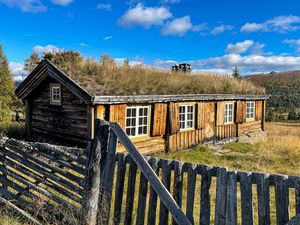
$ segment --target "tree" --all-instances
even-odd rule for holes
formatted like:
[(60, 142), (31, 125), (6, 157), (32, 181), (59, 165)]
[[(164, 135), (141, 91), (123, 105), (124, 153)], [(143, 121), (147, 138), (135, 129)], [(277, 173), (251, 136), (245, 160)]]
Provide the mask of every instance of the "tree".
[(0, 47), (0, 84), (1, 82), (0, 89), (0, 122), (2, 122), (6, 123), (11, 121), (11, 114), (13, 105), (15, 98), (14, 92), (15, 86), (14, 80), (9, 68), (9, 65), (6, 57), (5, 56), (1, 44)]
[(43, 58), (48, 60), (50, 61), (61, 70), (66, 73), (71, 74), (75, 74), (82, 69), (82, 65), (84, 61), (84, 59), (82, 55), (79, 52), (70, 50), (64, 50), (66, 51), (62, 51), (54, 52), (44, 53)]
[(25, 58), (24, 66), (24, 70), (29, 73), (31, 73), (40, 61), (41, 60), (38, 54), (36, 53), (32, 53), (26, 60)]
[(240, 78), (240, 72), (238, 66), (236, 65), (233, 70), (233, 72), (232, 76), (237, 79), (238, 78)]

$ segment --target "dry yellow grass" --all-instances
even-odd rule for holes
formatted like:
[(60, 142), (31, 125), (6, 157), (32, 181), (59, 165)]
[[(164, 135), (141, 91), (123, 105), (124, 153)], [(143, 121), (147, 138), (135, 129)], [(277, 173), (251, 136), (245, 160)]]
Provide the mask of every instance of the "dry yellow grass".
[(176, 73), (166, 70), (160, 70), (148, 67), (144, 65), (138, 65), (132, 66), (127, 63), (119, 65), (112, 59), (107, 56), (103, 56), (99, 62), (92, 59), (84, 59), (79, 53), (67, 51), (66, 52), (48, 53), (45, 57), (89, 92), (94, 95), (127, 95), (166, 94), (199, 94), (203, 93), (210, 94), (222, 94), (226, 93), (237, 94), (264, 94), (264, 89), (256, 86), (250, 81), (242, 79), (235, 79), (227, 75), (222, 76), (206, 72), (184, 73)]
[(213, 150), (205, 146), (194, 147), (194, 149), (185, 151), (181, 151), (168, 154), (161, 153), (156, 155), (157, 157), (177, 159), (183, 161), (188, 161), (200, 164), (205, 164), (228, 167), (231, 170), (256, 171), (270, 173), (275, 173), (296, 175), (300, 175), (300, 125), (279, 124), (273, 123), (266, 123), (266, 131), (268, 135), (267, 139), (264, 141), (254, 145), (239, 143), (232, 143), (225, 145), (225, 148), (231, 149), (231, 152), (225, 153), (221, 155), (215, 155)]

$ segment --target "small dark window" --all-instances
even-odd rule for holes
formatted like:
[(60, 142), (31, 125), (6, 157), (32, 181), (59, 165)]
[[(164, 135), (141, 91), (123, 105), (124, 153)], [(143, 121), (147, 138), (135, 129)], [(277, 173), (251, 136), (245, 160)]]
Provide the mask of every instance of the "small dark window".
[(51, 84), (50, 87), (50, 104), (57, 105), (61, 105), (61, 85), (59, 84)]

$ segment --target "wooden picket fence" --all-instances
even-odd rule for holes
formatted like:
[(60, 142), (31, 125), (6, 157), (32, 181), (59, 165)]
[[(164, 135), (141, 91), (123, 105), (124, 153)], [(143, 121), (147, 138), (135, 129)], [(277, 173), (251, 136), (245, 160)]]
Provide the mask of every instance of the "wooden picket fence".
[[(13, 140), (8, 140), (0, 150), (0, 195), (28, 212), (34, 213), (36, 199), (42, 199), (46, 208), (60, 207), (73, 212), (81, 223), (90, 225), (97, 224), (137, 224), (160, 225), (169, 224), (234, 225), (238, 224), (247, 225), (266, 225), (270, 224), (285, 225), (294, 216), (300, 213), (300, 177), (250, 172), (244, 172), (230, 171), (225, 168), (220, 167), (181, 162), (176, 160), (168, 160), (142, 156), (120, 126), (116, 123), (110, 123), (97, 121), (95, 133), (95, 139), (92, 145), (85, 150), (76, 148), (56, 147), (50, 145), (37, 143), (26, 143)], [(128, 154), (115, 153), (118, 141), (124, 146)]]

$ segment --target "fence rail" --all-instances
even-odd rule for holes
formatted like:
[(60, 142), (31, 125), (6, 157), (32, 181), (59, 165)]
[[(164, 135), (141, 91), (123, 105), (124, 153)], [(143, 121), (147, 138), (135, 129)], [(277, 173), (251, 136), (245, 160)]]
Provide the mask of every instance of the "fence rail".
[[(81, 220), (83, 224), (138, 224), (158, 225), (168, 224), (233, 225), (237, 224), (248, 225), (258, 224), (263, 225), (273, 224), (284, 225), (294, 216), (300, 213), (300, 177), (250, 172), (230, 171), (226, 168), (155, 158), (148, 156), (142, 157), (136, 148), (118, 124), (98, 121), (94, 142), (87, 158), (85, 151), (79, 149), (59, 148), (37, 143), (26, 144), (13, 140), (8, 140), (0, 151), (0, 195), (19, 204), (27, 209), (34, 198), (43, 198), (49, 206), (60, 205), (82, 213)], [(127, 149), (128, 154), (116, 153), (116, 148), (118, 141)]]

